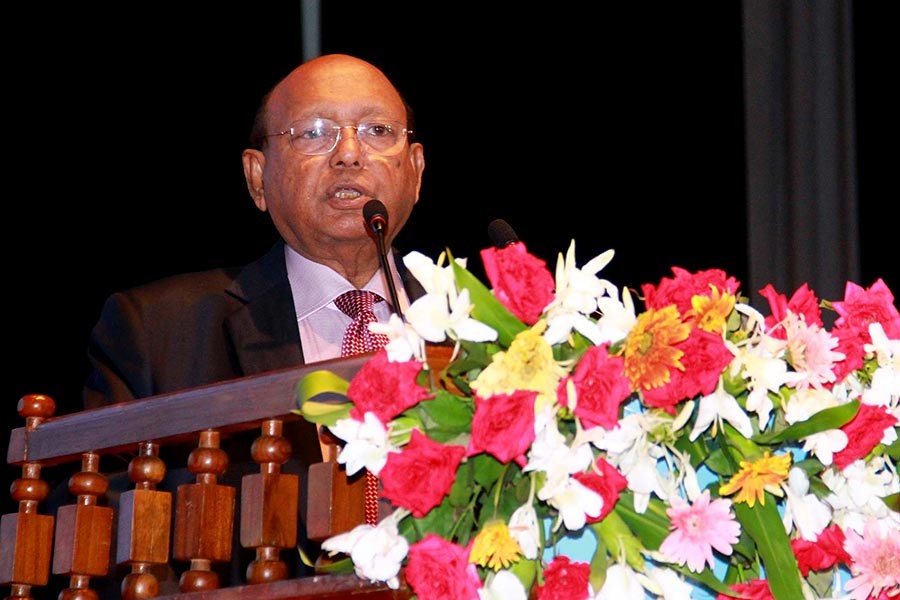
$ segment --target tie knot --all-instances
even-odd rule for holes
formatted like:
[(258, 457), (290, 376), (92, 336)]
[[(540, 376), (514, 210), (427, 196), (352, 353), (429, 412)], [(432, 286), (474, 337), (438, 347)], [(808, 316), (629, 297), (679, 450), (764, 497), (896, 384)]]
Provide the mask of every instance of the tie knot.
[(335, 300), (335, 304), (340, 310), (354, 320), (361, 313), (371, 312), (375, 303), (382, 301), (382, 297), (375, 293), (363, 290), (352, 290), (339, 295)]

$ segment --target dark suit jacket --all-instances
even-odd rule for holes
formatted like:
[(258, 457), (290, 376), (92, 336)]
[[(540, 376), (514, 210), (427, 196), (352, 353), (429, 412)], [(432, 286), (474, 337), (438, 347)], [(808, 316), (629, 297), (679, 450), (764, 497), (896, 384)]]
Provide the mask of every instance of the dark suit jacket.
[[(284, 243), (279, 242), (263, 257), (243, 267), (182, 274), (113, 294), (104, 305), (100, 318), (90, 336), (89, 357), (93, 370), (84, 389), (84, 403), (87, 408), (145, 397), (303, 364), (303, 357), (284, 257)], [(410, 298), (415, 299), (425, 292), (397, 259), (398, 271)]]

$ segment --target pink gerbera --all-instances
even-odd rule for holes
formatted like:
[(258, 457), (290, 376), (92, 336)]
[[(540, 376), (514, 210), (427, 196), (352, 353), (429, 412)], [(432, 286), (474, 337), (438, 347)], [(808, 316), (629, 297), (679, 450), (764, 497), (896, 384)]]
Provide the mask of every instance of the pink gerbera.
[(853, 577), (844, 586), (849, 593), (852, 600), (862, 600), (883, 595), (890, 597), (900, 594), (900, 533), (895, 529), (881, 528), (877, 520), (871, 518), (865, 525), (863, 537), (851, 529), (845, 532), (846, 541), (844, 546), (852, 560), (850, 567)]
[(710, 501), (709, 489), (705, 489), (692, 505), (678, 496), (672, 496), (670, 509), (665, 510), (670, 519), (673, 530), (662, 543), (659, 550), (677, 564), (682, 566), (686, 563), (690, 571), (699, 572), (704, 569), (704, 564), (708, 564), (711, 569), (714, 565), (713, 548), (725, 555), (732, 554), (732, 547), (739, 539), (740, 527), (731, 509), (731, 501), (723, 498)]
[(845, 355), (834, 350), (840, 342), (820, 326), (807, 323), (795, 314), (790, 312), (783, 322), (787, 343), (786, 349), (792, 366), (799, 376), (798, 380), (791, 383), (792, 387), (805, 388), (813, 387), (819, 389), (835, 382), (834, 364), (844, 359)]

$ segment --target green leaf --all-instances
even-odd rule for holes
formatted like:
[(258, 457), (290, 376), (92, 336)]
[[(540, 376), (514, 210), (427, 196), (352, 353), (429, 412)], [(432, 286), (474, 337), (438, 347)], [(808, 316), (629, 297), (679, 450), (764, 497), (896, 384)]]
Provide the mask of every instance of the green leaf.
[(332, 562), (317, 564), (310, 564), (301, 550), (301, 558), (307, 566), (313, 567), (317, 573), (342, 574), (354, 573), (354, 566), (351, 558), (348, 556)]
[(509, 570), (519, 578), (526, 590), (531, 589), (540, 567), (540, 559), (531, 560), (523, 558), (510, 566)]
[(900, 435), (890, 446), (885, 448), (885, 453), (896, 462), (900, 461)]
[(891, 510), (896, 512), (900, 512), (900, 493), (895, 493), (886, 496), (882, 498), (886, 506)]
[(800, 572), (787, 535), (778, 512), (775, 497), (766, 491), (763, 503), (757, 503), (752, 509), (746, 502), (737, 502), (733, 504), (734, 511), (742, 526), (755, 542), (768, 578), (770, 589), (775, 600), (795, 600), (803, 597)]
[(656, 551), (669, 533), (670, 520), (665, 512), (665, 505), (657, 498), (651, 498), (648, 508), (644, 513), (638, 513), (634, 507), (634, 498), (632, 492), (623, 492), (620, 497), (613, 511), (624, 521), (647, 549)]
[(495, 297), (487, 287), (472, 274), (456, 262), (448, 250), (448, 255), (452, 264), (458, 288), (469, 290), (471, 303), (474, 305), (471, 313), (472, 317), (494, 328), (498, 334), (498, 340), (503, 346), (508, 347), (517, 334), (527, 329), (526, 325), (516, 317), (501, 303)]
[(333, 426), (339, 419), (347, 417), (353, 405), (347, 398), (346, 394), (349, 384), (346, 380), (327, 370), (320, 370), (309, 373), (300, 380), (297, 385), (297, 396), (300, 409), (291, 412), (300, 415), (311, 422), (328, 426)]
[(780, 431), (757, 435), (752, 438), (755, 443), (767, 445), (776, 444), (788, 440), (798, 440), (816, 433), (839, 428), (854, 418), (859, 408), (859, 401), (855, 400), (845, 404), (820, 411), (807, 420), (799, 422)]
[(620, 515), (613, 510), (603, 519), (590, 525), (598, 539), (602, 539), (604, 544), (612, 556), (618, 557), (624, 553), (624, 557), (629, 566), (636, 570), (641, 571), (645, 570), (645, 563), (642, 553), (642, 543), (634, 534)]
[(475, 456), (470, 459), (473, 466), (474, 480), (485, 489), (491, 489), (504, 470), (504, 465), (495, 458), (486, 453), (482, 453)]
[(473, 404), (471, 399), (465, 399), (445, 391), (438, 391), (433, 399), (421, 401), (416, 407), (423, 413), (422, 421), (427, 435), (436, 441), (443, 443), (449, 439), (461, 433), (470, 433), (472, 419), (474, 412)]

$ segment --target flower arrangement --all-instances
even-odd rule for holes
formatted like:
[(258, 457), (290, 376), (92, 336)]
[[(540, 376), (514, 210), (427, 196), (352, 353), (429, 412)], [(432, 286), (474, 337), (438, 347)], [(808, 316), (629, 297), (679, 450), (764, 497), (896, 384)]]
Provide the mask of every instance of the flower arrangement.
[[(419, 600), (690, 598), (697, 591), (714, 597), (789, 600), (824, 598), (884, 599), (900, 597), (900, 479), (898, 472), (900, 405), (900, 317), (890, 290), (880, 279), (868, 289), (848, 282), (843, 301), (821, 301), (806, 284), (788, 297), (769, 285), (758, 293), (768, 304), (768, 315), (752, 308), (736, 279), (717, 269), (690, 272), (677, 267), (657, 284), (623, 290), (596, 275), (614, 258), (612, 249), (577, 267), (574, 240), (553, 273), (520, 242), (480, 252), (490, 288), (447, 251), (436, 262), (414, 251), (403, 260), (428, 293), (410, 305), (404, 318), (371, 327), (391, 339), (350, 381), (330, 382), (348, 401), (334, 404), (315, 400), (325, 386), (301, 382), (300, 414), (327, 427), (344, 442), (337, 459), (351, 475), (366, 469), (375, 474), (396, 512), (376, 525), (362, 525), (324, 541), (322, 547), (363, 578), (397, 587), (401, 572)], [(453, 359), (439, 371), (428, 364), (428, 344), (453, 344)], [(562, 540), (593, 535), (593, 549), (583, 558), (565, 553)], [(822, 322), (823, 310), (836, 317), (830, 329)]]

